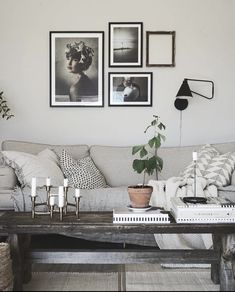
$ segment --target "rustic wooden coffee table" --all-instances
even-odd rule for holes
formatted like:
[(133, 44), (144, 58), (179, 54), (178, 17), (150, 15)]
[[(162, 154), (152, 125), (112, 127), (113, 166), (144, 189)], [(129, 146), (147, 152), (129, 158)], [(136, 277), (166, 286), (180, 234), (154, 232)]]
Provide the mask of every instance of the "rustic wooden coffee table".
[[(233, 261), (233, 255), (225, 253), (225, 243), (229, 234), (235, 233), (235, 223), (207, 224), (178, 224), (173, 222), (169, 224), (112, 224), (112, 212), (80, 212), (80, 221), (73, 215), (67, 215), (61, 223), (57, 217), (51, 219), (46, 215), (37, 216), (32, 220), (31, 213), (11, 212), (9, 211), (0, 216), (0, 236), (3, 235), (7, 236), (9, 240), (13, 262), (14, 282), (14, 289), (21, 292), (23, 280), (30, 280), (29, 262), (34, 263), (89, 264), (110, 264), (121, 265), (139, 263), (195, 263), (200, 264), (207, 263), (211, 264), (211, 277), (214, 283), (220, 283), (221, 291), (235, 291), (235, 285), (232, 265)], [(90, 234), (94, 232), (104, 234), (124, 233), (128, 234), (133, 233), (148, 234), (165, 233), (169, 234), (192, 233), (211, 233), (213, 237), (214, 248), (210, 250), (160, 250), (156, 248), (121, 249), (92, 249), (88, 250), (84, 249), (62, 250), (48, 250), (40, 249), (34, 250), (30, 248), (30, 236), (42, 234), (57, 234), (73, 236), (78, 236), (84, 234)], [(123, 277), (120, 289), (125, 289), (125, 277)]]

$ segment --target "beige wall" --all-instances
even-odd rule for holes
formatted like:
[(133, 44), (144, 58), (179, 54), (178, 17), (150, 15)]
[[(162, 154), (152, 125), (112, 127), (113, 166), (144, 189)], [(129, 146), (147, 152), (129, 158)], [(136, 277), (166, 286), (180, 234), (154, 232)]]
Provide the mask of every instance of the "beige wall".
[[(0, 119), (0, 140), (9, 139), (15, 139), (49, 143), (74, 143), (124, 145), (129, 145), (145, 142), (144, 128), (150, 122), (153, 114), (159, 114), (167, 127), (167, 140), (165, 145), (180, 145), (180, 112), (174, 108), (175, 96), (184, 77), (200, 79), (209, 79), (215, 81), (215, 98), (211, 101), (198, 97), (193, 98), (188, 108), (182, 114), (182, 145), (235, 141), (235, 23), (234, 19), (235, 7), (235, 1), (231, 0), (147, 0), (143, 1), (133, 0), (93, 0), (87, 1), (70, 0), (0, 0), (0, 89), (3, 90), (10, 106), (16, 117), (7, 121)], [(105, 31), (105, 74), (104, 78), (105, 100), (105, 108), (49, 108), (49, 31), (63, 31)], [(144, 22), (144, 68), (108, 68), (108, 22)], [(153, 72), (153, 107), (108, 107), (108, 72), (126, 72), (124, 71)], [(155, 31), (164, 30), (176, 30), (176, 68), (145, 67), (145, 30)]]

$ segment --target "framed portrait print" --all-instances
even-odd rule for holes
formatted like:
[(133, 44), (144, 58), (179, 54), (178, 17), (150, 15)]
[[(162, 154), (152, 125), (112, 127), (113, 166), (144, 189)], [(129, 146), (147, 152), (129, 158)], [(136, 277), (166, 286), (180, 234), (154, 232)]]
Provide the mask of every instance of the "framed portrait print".
[(104, 96), (103, 98), (104, 87), (103, 82), (104, 76), (104, 32), (96, 31), (93, 32), (87, 31), (76, 32), (72, 31), (50, 31), (50, 107), (100, 107), (104, 106)]
[(109, 106), (152, 106), (152, 72), (143, 72), (139, 73), (133, 72), (126, 73), (116, 72), (109, 72)]
[(121, 23), (113, 22), (109, 24), (109, 67), (142, 67), (142, 62), (143, 40), (143, 23), (136, 23), (132, 22), (126, 23)]
[(146, 66), (151, 67), (174, 67), (175, 65), (175, 31), (147, 31), (146, 34)]

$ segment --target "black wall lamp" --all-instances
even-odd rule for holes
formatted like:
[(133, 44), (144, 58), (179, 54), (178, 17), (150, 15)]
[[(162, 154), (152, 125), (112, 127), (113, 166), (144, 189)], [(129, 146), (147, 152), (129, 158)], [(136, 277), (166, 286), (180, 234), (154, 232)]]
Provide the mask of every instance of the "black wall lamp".
[[(195, 94), (196, 94), (207, 99), (212, 99), (214, 96), (214, 82), (209, 80), (205, 80), (191, 79), (185, 78), (176, 96), (176, 100), (175, 100), (174, 104), (176, 108), (177, 109), (181, 111), (187, 108), (188, 104), (188, 99), (193, 97), (192, 93)], [(212, 92), (211, 97), (208, 97), (204, 95), (191, 90), (189, 86), (188, 81), (205, 82), (211, 83), (212, 87)]]

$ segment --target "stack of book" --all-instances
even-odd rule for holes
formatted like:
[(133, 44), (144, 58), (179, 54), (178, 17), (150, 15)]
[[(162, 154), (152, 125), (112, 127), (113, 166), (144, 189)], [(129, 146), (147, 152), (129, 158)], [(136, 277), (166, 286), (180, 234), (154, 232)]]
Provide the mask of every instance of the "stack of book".
[(171, 212), (177, 223), (220, 223), (224, 222), (229, 223), (235, 223), (235, 203), (232, 202), (224, 198), (217, 197), (215, 198), (208, 198), (205, 204), (196, 203), (196, 204), (184, 202), (183, 198), (177, 197), (171, 198), (172, 207)]
[(149, 210), (145, 211), (138, 210), (138, 212), (133, 211), (127, 208), (122, 208), (124, 209), (114, 209), (113, 212), (113, 223), (122, 224), (130, 223), (131, 224), (137, 224), (141, 223), (148, 224), (161, 224), (170, 223), (169, 217), (168, 213), (158, 208), (153, 208)]

